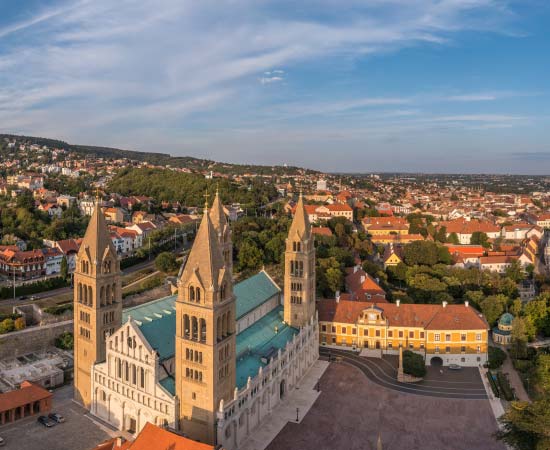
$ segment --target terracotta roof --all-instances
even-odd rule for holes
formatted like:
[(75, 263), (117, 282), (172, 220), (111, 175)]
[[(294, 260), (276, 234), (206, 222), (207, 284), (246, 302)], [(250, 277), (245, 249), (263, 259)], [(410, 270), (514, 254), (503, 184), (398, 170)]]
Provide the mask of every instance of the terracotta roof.
[(516, 257), (518, 256), (488, 256), (486, 257), (481, 257), (479, 258), (480, 262), (481, 265), (490, 264), (499, 264), (510, 263), (518, 258)]
[(349, 205), (345, 204), (333, 204), (331, 205), (325, 205), (326, 208), (330, 211), (340, 211), (353, 212), (353, 210)]
[(328, 227), (315, 227), (311, 229), (312, 233), (312, 234), (316, 235), (325, 236), (332, 236), (333, 234), (330, 228)]
[(459, 305), (449, 305), (445, 306), (432, 304), (408, 304), (380, 303), (343, 300), (338, 301), (332, 300), (321, 300), (317, 302), (317, 306), (320, 321), (346, 323), (356, 323), (363, 310), (375, 306), (383, 311), (383, 315), (388, 321), (390, 326), (407, 327), (422, 327), (426, 329), (441, 330), (450, 330), (489, 329), (488, 325), (480, 313), (471, 306)]
[(37, 401), (52, 397), (52, 394), (43, 388), (37, 385), (27, 381), (22, 381), (20, 389), (0, 394), (0, 412), (6, 411), (18, 407)]
[(136, 438), (134, 442), (128, 448), (132, 450), (214, 450), (214, 446), (198, 442), (176, 434), (154, 425), (148, 422)]

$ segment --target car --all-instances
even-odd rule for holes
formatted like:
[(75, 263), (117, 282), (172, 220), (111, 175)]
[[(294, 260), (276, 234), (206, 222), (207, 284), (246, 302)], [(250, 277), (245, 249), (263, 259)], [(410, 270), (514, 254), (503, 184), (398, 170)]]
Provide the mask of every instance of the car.
[(451, 370), (460, 370), (463, 368), (459, 365), (455, 364), (451, 364), (447, 367)]
[(51, 419), (57, 423), (64, 423), (65, 421), (65, 419), (61, 414), (57, 413), (51, 413), (47, 416)]
[(33, 301), (37, 299), (38, 299), (38, 297), (34, 295), (33, 295), (29, 297), (29, 300)]
[(56, 425), (56, 422), (46, 416), (39, 416), (37, 420), (39, 423), (48, 428), (50, 428)]
[(22, 295), (24, 296), (20, 296), (19, 299), (19, 300), (24, 301), (22, 300), (27, 300), (28, 298), (28, 296)]
[(5, 445), (5, 442), (3, 438), (1, 436), (0, 438), (0, 447)]

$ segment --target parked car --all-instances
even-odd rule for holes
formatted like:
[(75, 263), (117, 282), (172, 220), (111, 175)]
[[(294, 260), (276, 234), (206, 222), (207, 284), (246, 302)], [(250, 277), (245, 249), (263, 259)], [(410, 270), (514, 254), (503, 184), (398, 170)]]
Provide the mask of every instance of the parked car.
[(1, 436), (0, 438), (0, 447), (5, 445), (5, 442), (3, 438)]
[(24, 296), (20, 296), (19, 299), (19, 300), (24, 301), (22, 300), (27, 300), (28, 298), (28, 296), (22, 295)]
[(52, 427), (56, 425), (56, 422), (46, 416), (39, 416), (37, 420), (39, 423), (48, 428)]
[(50, 413), (48, 417), (57, 423), (64, 423), (65, 421), (65, 419), (61, 414), (57, 413)]
[(463, 368), (459, 365), (455, 364), (451, 364), (447, 367), (451, 370), (460, 370)]
[(37, 299), (38, 299), (38, 297), (34, 295), (31, 295), (29, 298), (29, 300), (33, 301)]

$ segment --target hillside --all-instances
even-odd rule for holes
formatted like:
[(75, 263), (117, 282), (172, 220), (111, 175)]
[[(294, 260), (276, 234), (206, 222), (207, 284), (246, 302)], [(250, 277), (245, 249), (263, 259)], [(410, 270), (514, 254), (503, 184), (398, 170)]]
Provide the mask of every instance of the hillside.
[(99, 157), (109, 159), (127, 159), (144, 162), (160, 166), (185, 167), (195, 171), (210, 171), (222, 173), (240, 174), (251, 173), (263, 175), (294, 175), (306, 173), (312, 174), (318, 172), (297, 167), (271, 166), (226, 163), (186, 156), (173, 156), (167, 153), (145, 152), (106, 147), (70, 144), (60, 140), (38, 137), (0, 134), (0, 140), (6, 138), (37, 145), (68, 150), (89, 157)]

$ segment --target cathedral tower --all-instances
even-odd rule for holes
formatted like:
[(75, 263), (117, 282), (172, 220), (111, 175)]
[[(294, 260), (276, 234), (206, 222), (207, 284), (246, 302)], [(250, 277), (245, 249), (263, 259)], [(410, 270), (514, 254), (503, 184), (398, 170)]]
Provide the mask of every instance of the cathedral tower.
[(299, 199), (286, 243), (284, 285), (284, 320), (291, 326), (299, 328), (306, 325), (315, 313), (315, 291), (316, 287), (315, 274), (315, 251), (313, 239), (307, 213), (303, 201), (301, 193)]
[(96, 198), (95, 208), (76, 258), (76, 266), (73, 279), (74, 285), (74, 398), (89, 409), (92, 397), (90, 376), (92, 365), (105, 360), (105, 350), (106, 336), (112, 333), (121, 325), (122, 315), (122, 305), (120, 267), (120, 263), (111, 239), (98, 199)]
[(216, 190), (216, 195), (211, 209), (209, 213), (211, 222), (218, 237), (220, 247), (227, 270), (232, 274), (232, 269), (233, 251), (231, 230), (228, 223), (219, 194), (218, 190)]
[(219, 242), (219, 238), (212, 221), (206, 204), (205, 211), (193, 245), (178, 284), (178, 297), (176, 303), (176, 338), (175, 375), (176, 393), (179, 403), (179, 420), (180, 430), (191, 438), (214, 445), (216, 440), (215, 424), (217, 410), (222, 399), (226, 402), (232, 399), (236, 383), (236, 339), (236, 304), (233, 292), (231, 271), (226, 266)]

